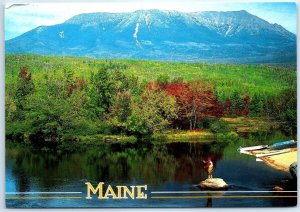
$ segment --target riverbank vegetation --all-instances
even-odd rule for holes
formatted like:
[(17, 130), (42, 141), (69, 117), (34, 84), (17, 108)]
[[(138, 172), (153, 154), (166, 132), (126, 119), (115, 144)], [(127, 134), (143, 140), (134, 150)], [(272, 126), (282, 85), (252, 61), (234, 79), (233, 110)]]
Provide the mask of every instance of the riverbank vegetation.
[(274, 130), (280, 130), (287, 134), (296, 135), (296, 72), (294, 68), (290, 68), (261, 65), (239, 65), (166, 62), (135, 60), (113, 60), (66, 57), (55, 57), (32, 55), (6, 55), (6, 135), (8, 139), (26, 141), (35, 145), (46, 147), (71, 146), (76, 143), (85, 143), (101, 141), (113, 142), (118, 141), (133, 141), (160, 138), (164, 140), (188, 139), (192, 137), (202, 139), (218, 135), (236, 137), (237, 133)]

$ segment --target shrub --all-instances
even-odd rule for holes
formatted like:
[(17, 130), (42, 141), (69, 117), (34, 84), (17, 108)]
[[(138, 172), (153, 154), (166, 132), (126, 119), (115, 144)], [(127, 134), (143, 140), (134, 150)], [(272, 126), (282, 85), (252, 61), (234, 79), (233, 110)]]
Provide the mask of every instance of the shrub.
[(211, 124), (210, 128), (211, 132), (216, 133), (227, 133), (228, 131), (228, 125), (225, 121), (219, 120), (215, 121), (215, 122)]
[(235, 132), (232, 131), (228, 133), (227, 132), (226, 137), (232, 141), (236, 142), (239, 138), (238, 134)]

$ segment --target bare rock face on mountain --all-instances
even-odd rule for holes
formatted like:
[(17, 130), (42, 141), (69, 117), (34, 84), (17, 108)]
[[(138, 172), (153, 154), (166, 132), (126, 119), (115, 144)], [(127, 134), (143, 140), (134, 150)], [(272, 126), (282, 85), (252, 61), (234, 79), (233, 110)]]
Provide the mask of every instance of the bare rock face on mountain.
[(278, 24), (272, 24), (245, 11), (213, 12), (198, 12), (186, 13), (175, 11), (147, 10), (139, 10), (131, 13), (93, 13), (76, 15), (63, 23), (51, 26), (40, 26), (16, 38), (6, 41), (6, 53), (34, 53), (46, 55), (67, 55), (103, 58), (121, 58), (150, 59), (172, 61), (195, 61), (218, 62), (249, 63), (288, 63), (296, 61), (296, 35), (288, 31)]
[(229, 186), (223, 179), (219, 178), (210, 178), (205, 180), (201, 182), (200, 182), (199, 186), (203, 189), (210, 190), (225, 190), (229, 188)]

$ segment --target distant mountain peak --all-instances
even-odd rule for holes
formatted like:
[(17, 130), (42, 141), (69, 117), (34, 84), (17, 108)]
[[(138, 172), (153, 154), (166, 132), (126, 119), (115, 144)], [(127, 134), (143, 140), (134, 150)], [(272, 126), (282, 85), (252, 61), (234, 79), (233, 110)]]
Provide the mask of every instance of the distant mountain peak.
[(272, 61), (276, 60), (285, 61), (295, 61), (296, 55), (296, 36), (279, 25), (270, 23), (244, 10), (234, 11), (208, 11), (183, 13), (185, 12), (151, 9), (153, 10), (140, 10), (124, 13), (112, 13), (106, 12), (79, 14), (67, 20), (63, 23), (51, 26), (41, 26), (13, 39), (6, 42), (6, 53), (32, 53), (58, 55), (73, 55), (104, 58), (135, 58), (186, 61), (220, 61), (243, 62)]

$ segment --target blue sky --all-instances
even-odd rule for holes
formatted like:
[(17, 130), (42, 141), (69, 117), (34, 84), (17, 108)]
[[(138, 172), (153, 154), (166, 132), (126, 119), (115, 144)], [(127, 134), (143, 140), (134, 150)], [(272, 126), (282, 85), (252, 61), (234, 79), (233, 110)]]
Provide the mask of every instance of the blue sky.
[(236, 3), (232, 2), (228, 3), (193, 0), (178, 1), (178, 0), (158, 0), (151, 3), (146, 1), (132, 1), (128, 0), (123, 2), (113, 1), (110, 2), (106, 1), (99, 3), (77, 3), (67, 4), (63, 3), (49, 4), (33, 4), (6, 9), (5, 14), (5, 40), (8, 40), (41, 25), (52, 25), (61, 23), (77, 14), (92, 12), (131, 12), (140, 9), (151, 9), (176, 10), (185, 12), (206, 11), (227, 11), (246, 10), (251, 13), (272, 23), (276, 23), (281, 25), (288, 30), (296, 34), (297, 28), (297, 17), (296, 4), (291, 2), (253, 3)]

